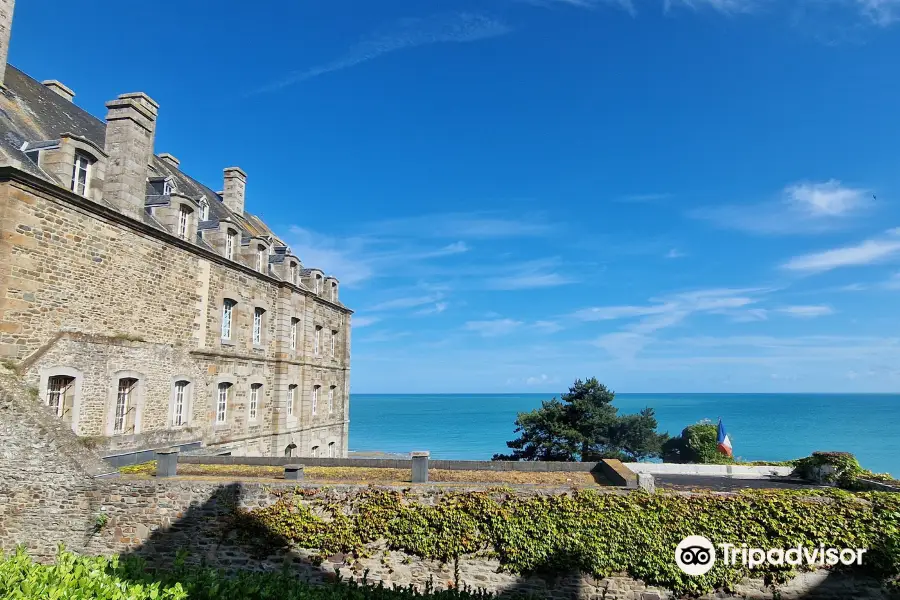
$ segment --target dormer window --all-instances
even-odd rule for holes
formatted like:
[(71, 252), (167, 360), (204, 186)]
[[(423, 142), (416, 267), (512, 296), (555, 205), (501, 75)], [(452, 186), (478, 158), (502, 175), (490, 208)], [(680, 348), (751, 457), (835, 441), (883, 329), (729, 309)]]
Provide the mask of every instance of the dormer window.
[(163, 182), (163, 195), (170, 195), (173, 190), (173, 189), (172, 185), (170, 181), (167, 180)]
[(265, 272), (265, 267), (268, 261), (268, 256), (266, 248), (262, 245), (258, 245), (256, 259), (256, 270), (260, 272)]
[(236, 243), (236, 239), (237, 235), (235, 231), (228, 229), (225, 242), (225, 257), (230, 260), (234, 260), (234, 255)]
[(321, 289), (322, 279), (321, 275), (316, 275), (315, 278), (315, 291), (316, 295), (321, 293)]
[(291, 261), (290, 266), (290, 282), (296, 286), (298, 282), (298, 272), (297, 263)]
[(208, 201), (205, 196), (201, 198), (199, 205), (200, 205), (200, 221), (209, 221), (209, 212), (210, 206)]
[(77, 194), (87, 197), (89, 185), (89, 174), (92, 161), (87, 155), (80, 152), (76, 152), (73, 167), (71, 185), (70, 189)]
[(337, 284), (333, 282), (331, 286), (331, 300), (336, 302), (337, 298)]
[(188, 236), (190, 216), (192, 212), (190, 208), (184, 205), (181, 205), (179, 211), (178, 232), (178, 236), (183, 239), (187, 240)]

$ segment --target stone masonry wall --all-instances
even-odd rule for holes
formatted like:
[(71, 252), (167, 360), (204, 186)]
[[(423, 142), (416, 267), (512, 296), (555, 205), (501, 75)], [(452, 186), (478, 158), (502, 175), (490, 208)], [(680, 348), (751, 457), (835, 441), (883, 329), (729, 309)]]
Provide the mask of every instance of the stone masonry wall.
[[(191, 411), (187, 428), (199, 430), (206, 444), (217, 450), (281, 456), (290, 444), (296, 445), (295, 455), (308, 455), (318, 443), (321, 453), (333, 442), (338, 456), (346, 456), (349, 394), (349, 318), (342, 309), (269, 277), (239, 269), (186, 248), (160, 233), (108, 214), (64, 190), (46, 189), (12, 179), (0, 185), (0, 355), (25, 363), (24, 376), (43, 395), (49, 374), (62, 368), (78, 370), (79, 408), (73, 430), (85, 436), (109, 435), (117, 372), (139, 373), (139, 427), (112, 445), (122, 448), (143, 438), (138, 435), (171, 429), (171, 404), (175, 375), (190, 380)], [(222, 382), (232, 383), (226, 423), (215, 424), (216, 388)], [(222, 340), (222, 307), (225, 297), (236, 301), (230, 339)], [(253, 344), (253, 317), (255, 308), (264, 310), (261, 343)], [(250, 388), (262, 384), (256, 420), (249, 419)], [(287, 415), (288, 387), (295, 386), (294, 416)], [(298, 320), (296, 349), (290, 348), (290, 320)], [(333, 410), (328, 411), (328, 390), (334, 388)], [(315, 415), (312, 408), (315, 386), (319, 386)], [(331, 331), (337, 331), (332, 357)], [(315, 330), (321, 327), (316, 351)], [(174, 438), (190, 437), (173, 431)]]
[[(371, 558), (357, 559), (340, 554), (331, 556), (322, 564), (313, 564), (311, 551), (277, 552), (262, 558), (228, 534), (224, 518), (233, 503), (247, 510), (274, 502), (273, 489), (292, 487), (282, 483), (220, 483), (179, 479), (172, 480), (120, 480), (98, 481), (95, 498), (99, 510), (109, 516), (108, 524), (88, 540), (82, 551), (92, 554), (134, 553), (159, 566), (169, 565), (179, 550), (190, 551), (189, 562), (227, 569), (279, 570), (287, 563), (300, 577), (320, 581), (332, 578), (337, 570), (344, 579), (350, 578), (403, 586), (412, 584), (422, 589), (430, 580), (439, 588), (457, 584), (499, 592), (508, 591), (530, 593), (539, 597), (620, 600), (654, 600), (673, 597), (671, 593), (627, 577), (593, 578), (575, 572), (552, 579), (499, 572), (499, 564), (495, 559), (464, 557), (455, 564), (426, 560), (379, 546)], [(790, 599), (794, 598), (859, 599), (885, 597), (877, 581), (830, 575), (826, 570), (802, 575), (775, 591), (760, 580), (747, 580), (731, 593), (720, 592), (707, 598)], [(402, 491), (409, 501), (426, 504), (436, 503), (444, 492), (438, 487), (419, 487)], [(350, 486), (323, 488), (306, 486), (312, 494), (309, 498), (336, 500), (361, 488)], [(555, 493), (565, 490), (546, 490), (542, 492), (519, 490), (518, 494)]]

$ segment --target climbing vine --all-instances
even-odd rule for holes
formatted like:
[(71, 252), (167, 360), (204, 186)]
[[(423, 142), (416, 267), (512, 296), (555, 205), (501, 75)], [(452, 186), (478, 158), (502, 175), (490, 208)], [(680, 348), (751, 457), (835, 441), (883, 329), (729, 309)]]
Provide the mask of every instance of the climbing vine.
[[(335, 553), (368, 556), (375, 541), (384, 540), (390, 549), (419, 557), (446, 561), (472, 554), (497, 558), (503, 570), (515, 573), (563, 573), (575, 568), (598, 577), (624, 574), (683, 593), (704, 593), (714, 589), (729, 589), (752, 573), (740, 566), (726, 566), (721, 560), (703, 577), (687, 577), (675, 566), (674, 547), (687, 535), (704, 535), (715, 543), (726, 542), (761, 548), (819, 547), (868, 548), (863, 570), (888, 582), (895, 581), (900, 573), (900, 495), (875, 492), (853, 494), (839, 490), (789, 491), (750, 491), (739, 494), (615, 494), (584, 490), (569, 494), (524, 496), (498, 490), (446, 494), (429, 503), (416, 501), (397, 491), (373, 489), (324, 499), (313, 490), (298, 489), (279, 492), (275, 504), (247, 511), (234, 509), (234, 524), (246, 540), (268, 553), (274, 543), (319, 551), (320, 559)], [(767, 566), (752, 572), (776, 584), (792, 577), (791, 567)]]

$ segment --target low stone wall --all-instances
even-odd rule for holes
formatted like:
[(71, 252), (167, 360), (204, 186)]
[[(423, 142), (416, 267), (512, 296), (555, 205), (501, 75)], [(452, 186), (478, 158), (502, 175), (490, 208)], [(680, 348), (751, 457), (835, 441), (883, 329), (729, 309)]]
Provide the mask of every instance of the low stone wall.
[(624, 465), (635, 473), (645, 473), (653, 475), (686, 475), (709, 476), (758, 479), (772, 477), (783, 477), (791, 475), (794, 467), (786, 466), (719, 465), (697, 464), (656, 463), (631, 462)]

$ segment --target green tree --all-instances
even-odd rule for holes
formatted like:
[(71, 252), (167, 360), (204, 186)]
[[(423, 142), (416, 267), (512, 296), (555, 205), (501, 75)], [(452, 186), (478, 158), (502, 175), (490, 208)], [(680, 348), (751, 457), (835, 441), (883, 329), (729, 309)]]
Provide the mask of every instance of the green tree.
[(679, 436), (671, 438), (664, 443), (662, 449), (662, 457), (665, 462), (680, 463), (715, 464), (725, 464), (734, 462), (733, 459), (721, 453), (717, 447), (718, 430), (717, 425), (709, 421), (705, 420), (685, 428)]
[(492, 460), (563, 461), (594, 461), (603, 458), (617, 458), (633, 460), (659, 456), (668, 436), (656, 432), (658, 424), (652, 408), (647, 408), (634, 415), (619, 416), (613, 402), (615, 394), (595, 378), (576, 380), (567, 393), (560, 394), (561, 401), (555, 398), (542, 402), (542, 407), (526, 413), (519, 413), (515, 422), (518, 438), (507, 442), (507, 446), (514, 451), (510, 454), (495, 454)]

